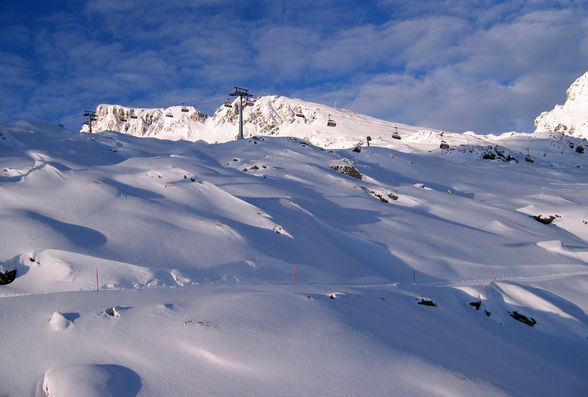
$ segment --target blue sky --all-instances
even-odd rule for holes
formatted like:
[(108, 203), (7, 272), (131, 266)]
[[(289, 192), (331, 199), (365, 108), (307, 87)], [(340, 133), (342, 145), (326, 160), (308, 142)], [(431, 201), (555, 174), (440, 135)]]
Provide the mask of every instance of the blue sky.
[(93, 109), (102, 102), (140, 107), (163, 107), (185, 103), (211, 115), (225, 100), (235, 85), (249, 88), (254, 95), (279, 94), (341, 107), (388, 120), (455, 131), (473, 130), (479, 132), (532, 131), (535, 116), (564, 102), (566, 88), (588, 69), (588, 6), (586, 1), (523, 1), (451, 0), (421, 1), (397, 0), (359, 1), (329, 0), (295, 1), (139, 0), (45, 1), (0, 0), (0, 119), (13, 120), (21, 118), (63, 123), (72, 130), (81, 127), (83, 109)]

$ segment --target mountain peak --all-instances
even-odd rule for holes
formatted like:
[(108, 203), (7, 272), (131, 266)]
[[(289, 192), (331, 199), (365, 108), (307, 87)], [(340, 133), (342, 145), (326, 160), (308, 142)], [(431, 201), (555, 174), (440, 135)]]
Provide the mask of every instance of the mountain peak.
[(581, 138), (588, 138), (588, 71), (577, 79), (576, 79), (566, 91), (566, 101), (564, 105), (556, 105), (552, 111), (540, 113), (542, 114), (535, 119), (535, 132), (548, 131), (554, 131)]

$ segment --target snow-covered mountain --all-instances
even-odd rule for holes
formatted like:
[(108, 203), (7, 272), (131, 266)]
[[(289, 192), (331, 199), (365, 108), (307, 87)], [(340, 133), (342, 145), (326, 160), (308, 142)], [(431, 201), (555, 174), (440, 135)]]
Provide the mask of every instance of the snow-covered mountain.
[[(92, 122), (92, 132), (115, 131), (141, 137), (154, 137), (162, 139), (178, 140), (182, 139), (196, 141), (201, 134), (204, 124), (208, 116), (189, 106), (174, 106), (166, 109), (158, 108), (154, 109), (132, 108), (116, 105), (102, 105), (96, 106), (96, 120)], [(85, 122), (81, 132), (89, 132), (89, 125)]]
[[(151, 396), (176, 395), (271, 396), (445, 395), (464, 396), (583, 395), (588, 388), (586, 373), (588, 349), (588, 154), (583, 152), (586, 140), (558, 132), (508, 133), (497, 136), (457, 134), (390, 123), (349, 112), (282, 97), (262, 97), (246, 108), (245, 140), (235, 140), (237, 121), (234, 104), (208, 118), (193, 108), (135, 109), (107, 106), (98, 109), (96, 128), (127, 131), (80, 134), (42, 123), (26, 121), (0, 122), (0, 352), (0, 396)], [(3, 283), (16, 270), (14, 282)]]
[[(327, 106), (291, 98), (276, 96), (267, 96), (249, 100), (244, 109), (244, 134), (246, 138), (266, 136), (281, 137), (294, 137), (326, 149), (339, 149), (367, 145), (393, 149), (408, 153), (427, 153), (441, 149), (444, 154), (451, 156), (455, 153), (465, 153), (474, 158), (495, 159), (506, 161), (533, 161), (538, 155), (532, 152), (541, 146), (539, 141), (550, 147), (540, 147), (542, 155), (560, 147), (565, 151), (574, 150), (583, 151), (586, 142), (559, 132), (538, 132), (534, 134), (510, 132), (499, 135), (480, 135), (472, 132), (456, 133), (380, 120), (346, 110), (336, 110)], [(149, 109), (129, 108), (118, 105), (98, 105), (96, 112), (97, 119), (93, 124), (92, 132), (115, 131), (135, 136), (173, 140), (204, 141), (210, 143), (221, 143), (235, 140), (238, 135), (238, 101), (221, 106), (211, 118), (190, 106), (177, 106), (165, 109)], [(84, 125), (82, 132), (88, 132), (88, 126)], [(459, 154), (454, 158), (463, 158)], [(533, 139), (534, 145), (528, 144)]]
[[(392, 143), (392, 135), (399, 137), (398, 133), (419, 131), (417, 128), (398, 123), (387, 122), (345, 110), (339, 110), (315, 103), (279, 96), (266, 96), (250, 99), (244, 103), (244, 136), (285, 136), (301, 138), (315, 145), (327, 148), (343, 148), (366, 143), (366, 125), (370, 126), (369, 132), (373, 143), (381, 146)], [(202, 140), (211, 143), (220, 143), (234, 140), (238, 135), (239, 109), (239, 99), (230, 104), (222, 105), (211, 118), (190, 106), (176, 106), (165, 109), (146, 109), (125, 107), (118, 105), (99, 105), (96, 110), (97, 120), (92, 123), (92, 132), (115, 131), (142, 137), (152, 137), (175, 140), (182, 139), (192, 141)], [(80, 132), (89, 132), (89, 127), (85, 124)], [(430, 132), (434, 130), (421, 129)]]
[(535, 130), (539, 132), (542, 131), (552, 131), (561, 132), (571, 136), (588, 139), (588, 71), (583, 76), (579, 77), (566, 91), (566, 100), (564, 105), (556, 105), (552, 111), (542, 113), (535, 119)]

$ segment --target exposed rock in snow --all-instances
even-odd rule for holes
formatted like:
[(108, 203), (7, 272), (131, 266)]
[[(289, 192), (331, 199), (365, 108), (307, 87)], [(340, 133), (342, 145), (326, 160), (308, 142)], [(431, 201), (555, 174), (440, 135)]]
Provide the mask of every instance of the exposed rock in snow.
[(583, 76), (579, 77), (566, 91), (566, 101), (564, 105), (556, 105), (552, 111), (544, 112), (535, 120), (535, 132), (550, 131), (554, 131), (580, 138), (588, 138), (588, 71)]

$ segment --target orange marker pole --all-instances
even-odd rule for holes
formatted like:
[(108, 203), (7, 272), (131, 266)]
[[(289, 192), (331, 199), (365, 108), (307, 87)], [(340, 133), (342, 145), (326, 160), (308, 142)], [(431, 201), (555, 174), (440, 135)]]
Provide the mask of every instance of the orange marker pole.
[(490, 268), (490, 272), (491, 272), (493, 277), (496, 282), (497, 280), (497, 278), (494, 273), (492, 269), (493, 268)]

